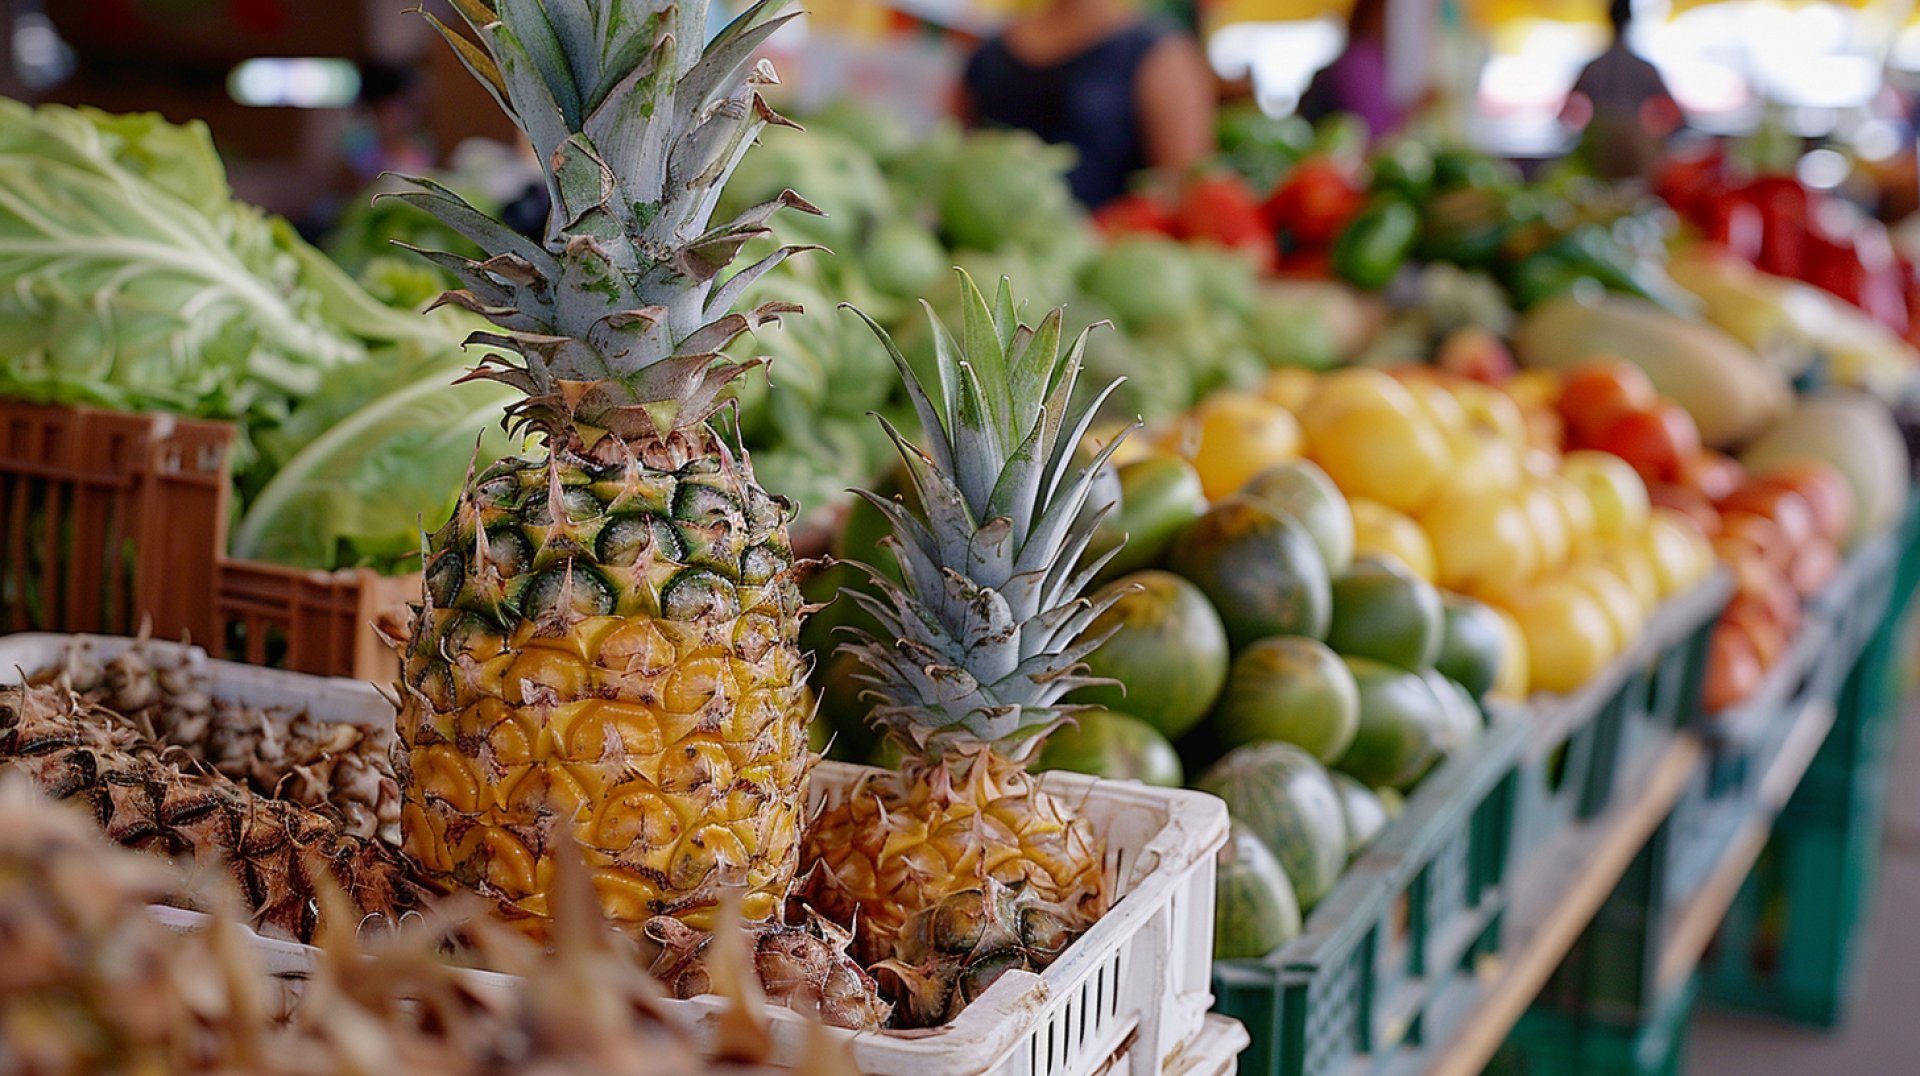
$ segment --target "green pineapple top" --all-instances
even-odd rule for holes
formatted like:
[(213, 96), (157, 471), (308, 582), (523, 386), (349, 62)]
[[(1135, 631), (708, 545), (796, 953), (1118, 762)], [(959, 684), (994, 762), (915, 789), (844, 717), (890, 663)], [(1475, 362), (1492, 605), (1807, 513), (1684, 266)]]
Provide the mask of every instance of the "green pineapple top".
[(992, 305), (962, 271), (964, 316), (959, 340), (932, 314), (940, 394), (937, 404), (884, 330), (866, 318), (898, 366), (921, 426), (923, 449), (881, 420), (909, 469), (917, 505), (858, 491), (889, 518), (893, 533), (886, 541), (902, 569), (902, 585), (868, 569), (876, 590), (853, 595), (881, 626), (885, 640), (862, 635), (856, 645), (877, 724), (928, 756), (982, 741), (1021, 759), (1075, 707), (1059, 703), (1065, 693), (1088, 682), (1080, 660), (1103, 639), (1084, 635), (1088, 626), (1118, 595), (1089, 599), (1083, 592), (1110, 555), (1084, 556), (1099, 523), (1113, 505), (1087, 505), (1096, 474), (1119, 444), (1118, 437), (1086, 464), (1074, 452), (1117, 381), (1077, 405), (1073, 397), (1085, 347), (1085, 331), (1062, 350), (1062, 310), (1051, 311), (1035, 329), (1018, 324), (1008, 283), (1003, 279)]
[(778, 81), (765, 60), (748, 69), (752, 53), (794, 14), (777, 14), (789, 0), (759, 0), (703, 47), (707, 0), (452, 0), (473, 37), (426, 16), (526, 134), (545, 170), (551, 205), (542, 242), (530, 241), (428, 179), (408, 178), (409, 189), (387, 195), (417, 205), (481, 247), (487, 256), (479, 261), (444, 252), (419, 252), (455, 273), (465, 286), (440, 298), (491, 319), (501, 332), (478, 332), (468, 340), (509, 351), (487, 358), (473, 375), (509, 383), (528, 395), (510, 410), (513, 423), (551, 435), (608, 430), (626, 440), (664, 437), (705, 421), (722, 404), (727, 383), (758, 363), (729, 360), (720, 352), (736, 336), (798, 307), (773, 301), (741, 314), (730, 310), (752, 282), (801, 247), (784, 247), (719, 282), (745, 242), (768, 233), (767, 221), (782, 207), (818, 212), (790, 190), (717, 226), (709, 222), (725, 182), (765, 124), (785, 122), (761, 99), (760, 88)]

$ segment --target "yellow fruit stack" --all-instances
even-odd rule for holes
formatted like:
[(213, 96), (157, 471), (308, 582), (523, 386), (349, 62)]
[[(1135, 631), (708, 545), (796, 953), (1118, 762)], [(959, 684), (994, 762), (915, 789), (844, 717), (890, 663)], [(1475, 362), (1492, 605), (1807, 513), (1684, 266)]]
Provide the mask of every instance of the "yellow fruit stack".
[[(1441, 587), (1484, 600), (1502, 612), (1509, 628), (1509, 671), (1494, 693), (1515, 698), (1532, 691), (1566, 692), (1583, 684), (1635, 639), (1660, 601), (1701, 581), (1714, 567), (1706, 536), (1685, 516), (1650, 507), (1644, 483), (1625, 461), (1597, 452), (1561, 453), (1559, 427), (1543, 386), (1525, 375), (1500, 388), (1419, 367), (1392, 372), (1349, 367), (1304, 382), (1296, 370), (1278, 373), (1262, 394), (1269, 403), (1292, 408), (1306, 456), (1323, 467), (1352, 502), (1357, 553), (1390, 555)], [(1280, 440), (1292, 438), (1293, 424), (1283, 422)]]

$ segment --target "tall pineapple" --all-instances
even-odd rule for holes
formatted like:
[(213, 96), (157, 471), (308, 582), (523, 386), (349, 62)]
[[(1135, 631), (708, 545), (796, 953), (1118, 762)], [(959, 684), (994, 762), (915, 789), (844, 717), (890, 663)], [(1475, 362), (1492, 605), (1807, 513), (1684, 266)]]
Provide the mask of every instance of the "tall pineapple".
[(434, 24), (530, 139), (545, 170), (551, 205), (542, 241), (529, 241), (425, 179), (392, 196), (426, 210), (485, 250), (483, 261), (426, 251), (466, 285), (441, 299), (488, 317), (499, 329), (469, 339), (501, 350), (474, 372), (525, 392), (508, 411), (508, 427), (541, 437), (544, 453), (501, 461), (468, 480), (452, 516), (425, 548), (425, 589), (405, 643), (398, 727), (405, 849), (440, 882), (474, 888), (524, 917), (546, 917), (554, 867), (549, 822), (558, 817), (586, 850), (609, 918), (631, 930), (664, 913), (707, 928), (721, 888), (742, 888), (744, 915), (758, 921), (778, 912), (796, 865), (807, 750), (803, 655), (795, 642), (802, 611), (787, 528), (792, 506), (756, 485), (749, 462), (709, 426), (732, 381), (753, 366), (721, 353), (733, 338), (798, 307), (772, 301), (745, 313), (730, 310), (748, 286), (794, 250), (785, 247), (721, 279), (735, 257), (781, 207), (813, 208), (789, 191), (720, 225), (708, 220), (725, 181), (765, 124), (782, 122), (759, 96), (774, 74), (751, 53), (788, 19), (781, 0), (757, 2), (705, 45), (705, 0), (454, 0), (471, 34)]
[(1051, 312), (1033, 330), (1019, 324), (1004, 280), (992, 305), (962, 272), (964, 323), (958, 340), (934, 318), (940, 397), (936, 403), (879, 326), (872, 327), (893, 354), (924, 432), (920, 447), (886, 426), (908, 468), (915, 504), (863, 494), (889, 518), (901, 584), (870, 570), (875, 592), (854, 595), (880, 625), (882, 637), (862, 636), (856, 646), (874, 722), (907, 750), (901, 770), (867, 777), (827, 804), (808, 831), (803, 899), (856, 932), (856, 955), (871, 963), (905, 1025), (944, 1023), (1007, 968), (1042, 968), (1106, 909), (1104, 843), (1069, 801), (1051, 793), (1025, 771), (1025, 761), (1043, 737), (1076, 710), (1060, 699), (1087, 679), (1079, 661), (1101, 640), (1086, 629), (1114, 599), (1083, 594), (1105, 557), (1086, 557), (1087, 546), (1109, 505), (1088, 505), (1094, 476), (1118, 442), (1084, 465), (1074, 455), (1110, 386), (1091, 400), (1073, 401), (1085, 334), (1062, 350), (1062, 311)]

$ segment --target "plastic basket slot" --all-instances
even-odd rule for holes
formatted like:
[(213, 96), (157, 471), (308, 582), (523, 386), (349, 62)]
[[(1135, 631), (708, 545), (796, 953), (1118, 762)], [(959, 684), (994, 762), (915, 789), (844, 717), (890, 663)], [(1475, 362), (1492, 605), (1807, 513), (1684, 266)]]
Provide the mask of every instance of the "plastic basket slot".
[(1312, 1075), (1333, 1072), (1353, 1054), (1368, 1049), (1371, 1043), (1369, 992), (1371, 981), (1368, 966), (1371, 962), (1373, 944), (1370, 938), (1368, 943), (1356, 948), (1329, 973), (1312, 980), (1304, 991), (1305, 1025), (1301, 1030), (1303, 1052), (1301, 1072)]
[(1419, 973), (1427, 975), (1443, 970), (1452, 958), (1448, 943), (1457, 936), (1464, 917), (1471, 913), (1467, 892), (1467, 860), (1470, 851), (1467, 832), (1460, 832), (1449, 837), (1426, 870), (1424, 932)]

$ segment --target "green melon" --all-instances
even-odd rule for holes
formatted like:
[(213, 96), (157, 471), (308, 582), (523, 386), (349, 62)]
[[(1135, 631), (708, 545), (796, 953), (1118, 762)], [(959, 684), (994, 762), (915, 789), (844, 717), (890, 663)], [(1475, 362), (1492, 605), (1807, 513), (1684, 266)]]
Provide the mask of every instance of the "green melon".
[(1301, 912), (1292, 885), (1280, 863), (1263, 841), (1236, 823), (1228, 840), (1216, 855), (1216, 885), (1213, 959), (1262, 959), (1299, 933), (1302, 923)]
[(1331, 588), (1324, 561), (1305, 527), (1260, 502), (1236, 496), (1213, 507), (1175, 541), (1169, 560), (1169, 568), (1197, 584), (1219, 612), (1233, 647), (1241, 649), (1260, 639), (1286, 634), (1324, 638), (1331, 618)]
[(1207, 510), (1207, 503), (1198, 473), (1189, 462), (1174, 456), (1158, 455), (1136, 460), (1118, 468), (1120, 495), (1118, 508), (1104, 519), (1090, 549), (1096, 554), (1119, 547), (1100, 574), (1102, 581), (1160, 564), (1175, 538)]
[(1341, 796), (1348, 837), (1348, 855), (1357, 855), (1378, 836), (1390, 820), (1386, 806), (1375, 792), (1347, 774), (1335, 773), (1332, 778)]
[(1074, 713), (1072, 723), (1049, 733), (1031, 769), (1035, 771), (1063, 770), (1116, 780), (1136, 780), (1163, 787), (1180, 787), (1184, 778), (1181, 762), (1171, 743), (1157, 729), (1138, 718), (1104, 709), (1094, 708)]
[(1342, 800), (1328, 773), (1318, 760), (1294, 744), (1264, 743), (1237, 747), (1213, 766), (1196, 786), (1223, 798), (1231, 815), (1264, 843), (1284, 868), (1303, 911), (1308, 909), (1331, 889), (1347, 860), (1347, 840)]
[(1355, 529), (1349, 504), (1334, 483), (1318, 465), (1308, 460), (1296, 460), (1277, 465), (1257, 474), (1239, 491), (1241, 495), (1260, 501), (1278, 509), (1300, 523), (1314, 540), (1331, 575), (1338, 576), (1352, 565), (1355, 548)]
[(1298, 636), (1279, 636), (1254, 643), (1236, 656), (1210, 722), (1223, 743), (1234, 746), (1263, 741), (1294, 743), (1325, 762), (1339, 758), (1351, 743), (1359, 722), (1359, 694), (1351, 672), (1332, 650), (1316, 640)]
[(1477, 741), (1484, 728), (1484, 718), (1478, 704), (1463, 686), (1431, 669), (1422, 674), (1441, 705), (1439, 712), (1444, 720), (1441, 732), (1441, 751), (1449, 756)]
[(1343, 659), (1354, 676), (1360, 695), (1360, 724), (1353, 743), (1334, 766), (1370, 786), (1404, 788), (1419, 778), (1438, 759), (1449, 734), (1449, 719), (1432, 687), (1419, 675), (1374, 659), (1350, 656)]
[(1142, 571), (1114, 581), (1102, 592), (1121, 591), (1120, 598), (1093, 623), (1088, 631), (1096, 636), (1111, 630), (1113, 634), (1084, 659), (1090, 675), (1113, 679), (1116, 683), (1080, 688), (1067, 701), (1120, 709), (1147, 722), (1169, 737), (1179, 737), (1195, 726), (1212, 707), (1227, 676), (1229, 654), (1226, 633), (1212, 605), (1193, 583), (1165, 571)]
[(1489, 607), (1472, 599), (1448, 593), (1442, 595), (1443, 621), (1442, 641), (1433, 665), (1436, 670), (1477, 698), (1490, 690), (1497, 678), (1504, 649), (1504, 630), (1498, 615)]
[(1378, 659), (1410, 671), (1428, 668), (1439, 653), (1444, 631), (1444, 609), (1438, 590), (1393, 559), (1364, 557), (1332, 582), (1333, 613), (1327, 636), (1328, 645), (1341, 654)]

